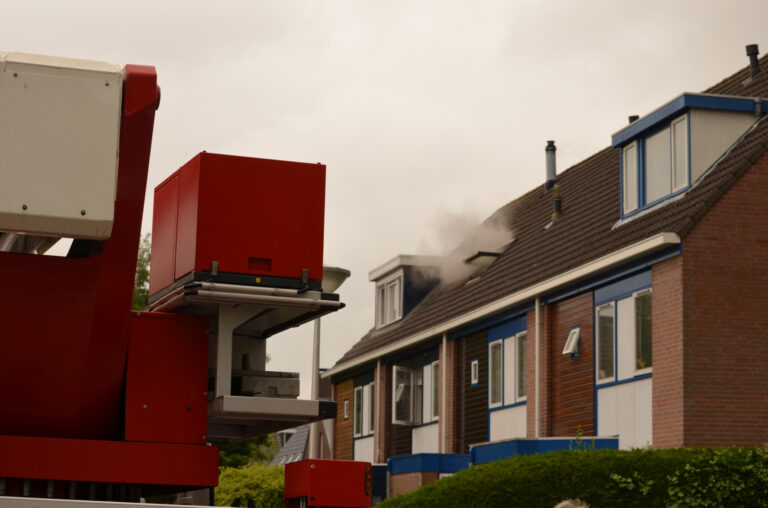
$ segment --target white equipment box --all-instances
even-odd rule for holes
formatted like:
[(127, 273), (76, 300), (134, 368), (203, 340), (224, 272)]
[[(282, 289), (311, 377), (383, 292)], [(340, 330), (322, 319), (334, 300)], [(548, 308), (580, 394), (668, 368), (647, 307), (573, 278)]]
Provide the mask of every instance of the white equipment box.
[(0, 231), (59, 237), (107, 239), (112, 231), (116, 190), (122, 94), (122, 69), (118, 66), (106, 63), (17, 53), (0, 53)]

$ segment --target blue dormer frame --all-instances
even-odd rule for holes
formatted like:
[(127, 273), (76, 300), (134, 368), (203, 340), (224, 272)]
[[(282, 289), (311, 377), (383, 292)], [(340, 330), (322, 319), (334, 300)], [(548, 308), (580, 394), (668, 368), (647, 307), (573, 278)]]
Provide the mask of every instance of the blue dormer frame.
[(612, 135), (612, 147), (623, 147), (639, 137), (645, 137), (652, 131), (657, 129), (661, 124), (669, 121), (692, 108), (722, 110), (740, 112), (757, 112), (764, 113), (768, 112), (768, 101), (757, 99), (716, 95), (685, 93)]
[[(690, 112), (691, 108), (754, 113), (765, 113), (768, 109), (768, 102), (760, 99), (714, 95), (685, 93), (614, 134), (612, 138), (612, 147), (621, 148), (620, 167), (620, 212), (622, 218), (631, 216), (688, 190), (693, 182), (691, 182), (691, 125)], [(647, 202), (646, 189), (646, 155), (645, 142), (647, 138), (665, 128), (670, 127), (673, 121), (684, 114), (686, 119), (687, 185), (675, 191), (671, 184), (671, 192), (651, 202)], [(637, 207), (633, 210), (625, 212), (624, 149), (636, 140), (637, 144)]]

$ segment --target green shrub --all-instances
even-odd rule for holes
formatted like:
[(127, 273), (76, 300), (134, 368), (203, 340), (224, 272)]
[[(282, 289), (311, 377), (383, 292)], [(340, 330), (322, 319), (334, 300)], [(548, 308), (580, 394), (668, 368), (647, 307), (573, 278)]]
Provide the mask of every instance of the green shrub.
[(282, 508), (284, 501), (283, 495), (284, 485), (284, 466), (269, 466), (258, 463), (253, 463), (239, 468), (227, 467), (220, 468), (219, 485), (215, 490), (215, 505), (220, 506), (231, 506), (238, 499), (241, 506), (248, 506), (249, 500), (253, 506), (264, 508)]
[(497, 506), (535, 508), (551, 508), (564, 499), (581, 499), (593, 508), (610, 507), (688, 507), (731, 506), (768, 507), (768, 452), (762, 449), (745, 448), (701, 449), (642, 449), (627, 451), (605, 450), (564, 451), (538, 455), (520, 456), (506, 460), (473, 467), (408, 494), (387, 500), (378, 506), (382, 508), (410, 507)]

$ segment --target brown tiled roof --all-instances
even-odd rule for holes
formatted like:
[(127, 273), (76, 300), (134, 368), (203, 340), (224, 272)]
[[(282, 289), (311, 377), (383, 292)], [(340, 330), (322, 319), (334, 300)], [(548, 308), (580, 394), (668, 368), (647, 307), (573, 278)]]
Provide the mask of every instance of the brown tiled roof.
[[(540, 186), (496, 211), (489, 220), (499, 221), (513, 232), (515, 240), (483, 274), (481, 279), (470, 284), (460, 283), (436, 288), (403, 320), (379, 330), (372, 330), (362, 338), (337, 362), (337, 366), (387, 345), (392, 344), (542, 281), (609, 254), (621, 248), (663, 232), (673, 232), (683, 237), (709, 208), (768, 148), (768, 121), (763, 117), (754, 128), (737, 141), (728, 153), (698, 182), (679, 198), (615, 227), (620, 218), (620, 149), (607, 148), (558, 175), (562, 198), (562, 215), (550, 229), (544, 229), (551, 219), (553, 208), (552, 192)], [(768, 98), (768, 54), (759, 61), (766, 70), (750, 80), (748, 67), (708, 89), (706, 93)]]

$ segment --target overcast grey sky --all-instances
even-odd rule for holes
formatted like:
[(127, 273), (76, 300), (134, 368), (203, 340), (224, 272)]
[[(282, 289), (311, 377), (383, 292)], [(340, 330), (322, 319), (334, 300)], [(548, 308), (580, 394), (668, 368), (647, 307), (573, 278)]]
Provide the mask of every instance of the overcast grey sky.
[[(474, 1), (158, 1), (27, 1), (3, 2), (0, 49), (155, 66), (163, 94), (156, 120), (143, 230), (151, 230), (152, 188), (200, 150), (327, 164), (325, 263), (349, 268), (353, 276), (338, 290), (347, 308), (323, 320), (322, 366), (329, 367), (373, 325), (374, 291), (367, 272), (398, 254), (436, 253), (452, 245), (468, 223), (477, 222), (543, 180), (545, 140), (557, 140), (559, 172), (605, 147), (630, 114), (645, 114), (684, 91), (699, 91), (748, 64), (744, 45), (758, 42), (762, 53), (768, 49), (766, 1)], [(309, 395), (312, 326), (306, 325), (268, 340), (271, 370), (301, 371), (303, 398)]]

